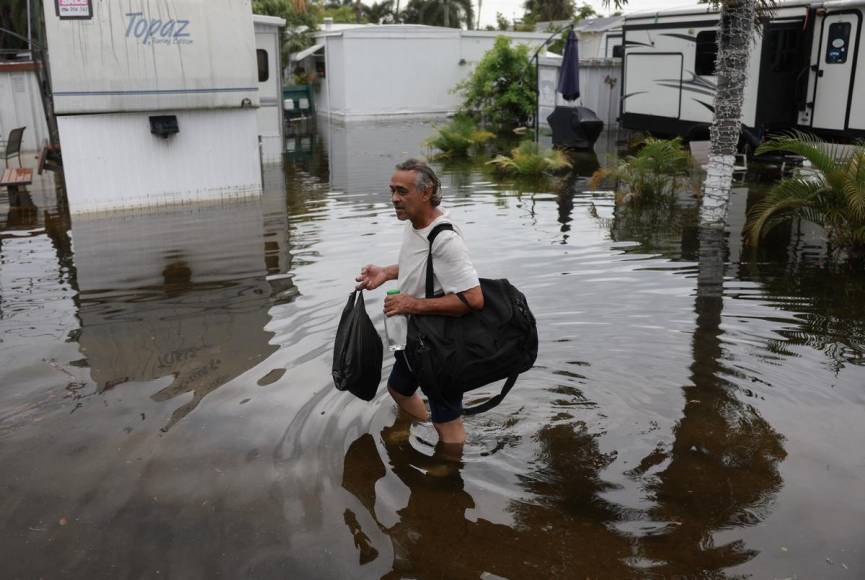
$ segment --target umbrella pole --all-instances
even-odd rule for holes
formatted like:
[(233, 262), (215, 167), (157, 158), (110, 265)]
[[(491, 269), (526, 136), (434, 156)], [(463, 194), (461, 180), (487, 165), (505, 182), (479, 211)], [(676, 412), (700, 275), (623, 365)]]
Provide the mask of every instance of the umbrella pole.
[(534, 56), (535, 70), (535, 101), (534, 122), (535, 144), (539, 143), (539, 108), (540, 104), (539, 99), (539, 59), (537, 51)]
[(565, 30), (574, 28), (574, 23), (572, 22), (555, 30), (538, 48), (534, 53), (530, 62), (534, 61), (535, 67), (535, 110), (533, 115), (534, 119), (535, 144), (539, 142), (539, 59), (539, 54), (550, 41)]

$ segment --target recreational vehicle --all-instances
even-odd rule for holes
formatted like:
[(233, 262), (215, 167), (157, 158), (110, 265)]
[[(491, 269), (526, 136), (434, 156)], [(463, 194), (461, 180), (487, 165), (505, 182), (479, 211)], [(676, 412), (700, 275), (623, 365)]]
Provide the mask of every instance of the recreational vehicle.
[[(818, 2), (796, 1), (780, 3), (753, 42), (742, 113), (744, 147), (753, 147), (771, 132), (796, 128), (813, 132), (832, 139), (851, 140), (865, 137), (865, 73), (865, 59), (858, 58), (862, 48), (860, 41), (865, 0)], [(629, 15), (625, 17), (621, 123), (625, 128), (694, 139), (706, 139), (713, 116), (717, 77), (715, 71), (719, 25), (719, 12), (702, 7), (693, 9)]]
[(217, 200), (262, 195), (257, 116), (261, 92), (251, 0), (223, 0), (205, 3), (198, 0), (174, 0), (169, 3), (132, 0), (121, 2), (90, 2), (78, 0), (43, 2), (53, 98), (63, 156), (67, 197), (71, 214), (180, 203), (208, 199)]

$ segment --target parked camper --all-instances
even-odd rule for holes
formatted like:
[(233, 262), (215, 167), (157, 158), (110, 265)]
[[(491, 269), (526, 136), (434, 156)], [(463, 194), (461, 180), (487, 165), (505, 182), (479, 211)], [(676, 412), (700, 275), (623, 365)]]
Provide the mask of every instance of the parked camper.
[[(530, 32), (469, 31), (450, 28), (406, 24), (384, 25), (343, 25), (327, 24), (315, 35), (316, 45), (292, 57), (292, 61), (316, 71), (319, 81), (316, 88), (315, 110), (317, 114), (348, 121), (366, 120), (390, 116), (428, 116), (455, 113), (462, 98), (452, 90), (461, 81), (470, 75), (476, 65), (493, 46), (498, 36), (507, 36), (516, 44), (526, 44), (533, 50), (544, 42), (549, 34)], [(422, 69), (424, 74), (418, 73), (418, 63), (430, 63)], [(382, 90), (382, 79), (387, 79), (387, 90)]]
[[(860, 40), (865, 0), (844, 0), (824, 2), (793, 1), (779, 4), (760, 34), (754, 37), (742, 111), (744, 144), (757, 145), (768, 133), (796, 128), (815, 132), (829, 138), (849, 140), (865, 137), (865, 71), (857, 70), (865, 67)], [(709, 8), (691, 9), (629, 15), (625, 17), (621, 123), (625, 128), (694, 139), (708, 139), (708, 128), (713, 119), (717, 77), (715, 73), (719, 13)]]
[(261, 146), (261, 160), (265, 163), (282, 161), (283, 143), (283, 127), (282, 94), (283, 90), (281, 56), (280, 30), (287, 22), (282, 18), (255, 14), (253, 18), (255, 35), (257, 73), (259, 100), (259, 107), (257, 111), (257, 121)]

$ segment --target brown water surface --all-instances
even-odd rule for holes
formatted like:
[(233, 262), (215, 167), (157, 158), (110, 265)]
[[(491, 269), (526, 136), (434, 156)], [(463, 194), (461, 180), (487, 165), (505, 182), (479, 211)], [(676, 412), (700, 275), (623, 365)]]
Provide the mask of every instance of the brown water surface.
[[(507, 277), (526, 294), (540, 324), (540, 358), (499, 408), (467, 420), (469, 439), (461, 459), (436, 450), (434, 429), (398, 416), (383, 386), (370, 404), (335, 390), (330, 375), (332, 343), (339, 314), (361, 264), (395, 262), (402, 235), (384, 188), (394, 163), (419, 151), (432, 126), (414, 123), (321, 127), (316, 137), (294, 140), (285, 165), (264, 168), (266, 194), (259, 200), (65, 219), (51, 194), (34, 195), (32, 207), (12, 209), (0, 198), (0, 570), (2, 578), (491, 578), (787, 578), (863, 578), (865, 566), (865, 278), (820, 268), (821, 246), (806, 235), (780, 236), (765, 262), (742, 261), (741, 226), (749, 199), (748, 187), (735, 190), (729, 239), (697, 230), (695, 200), (684, 195), (677, 208), (616, 208), (609, 193), (585, 191), (585, 180), (541, 183), (497, 182), (477, 168), (456, 164), (442, 166), (446, 210), (461, 223), (478, 270), (486, 277)], [(368, 311), (381, 332), (383, 288), (367, 296)], [(589, 175), (598, 161), (582, 158), (579, 173)]]

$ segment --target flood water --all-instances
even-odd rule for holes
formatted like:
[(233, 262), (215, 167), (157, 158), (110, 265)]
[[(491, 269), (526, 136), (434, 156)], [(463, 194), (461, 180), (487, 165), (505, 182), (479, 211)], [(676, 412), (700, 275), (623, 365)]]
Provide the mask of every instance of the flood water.
[[(429, 123), (411, 123), (320, 127), (317, 135), (292, 140), (285, 166), (265, 166), (263, 199), (65, 219), (52, 190), (33, 194), (33, 206), (11, 210), (0, 198), (0, 573), (3, 578), (743, 578), (863, 578), (865, 566), (865, 277), (823, 270), (819, 245), (804, 232), (776, 236), (772, 251), (752, 262), (741, 244), (741, 226), (757, 187), (735, 189), (728, 241), (698, 232), (695, 200), (684, 195), (678, 208), (616, 208), (610, 193), (585, 191), (585, 180), (528, 184), (494, 180), (479, 168), (441, 165), (448, 213), (461, 224), (477, 269), (484, 277), (507, 277), (525, 293), (539, 323), (539, 360), (497, 409), (466, 420), (469, 438), (461, 462), (440, 453), (433, 427), (399, 418), (383, 384), (370, 404), (335, 390), (329, 373), (337, 320), (361, 264), (396, 262), (403, 227), (393, 215), (385, 185), (395, 162), (422, 153)], [(381, 333), (383, 288), (367, 295), (367, 310)], [(591, 157), (577, 173), (591, 174)], [(386, 352), (383, 377), (393, 363)]]

